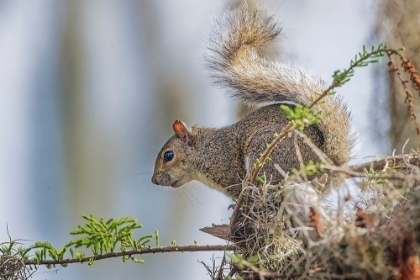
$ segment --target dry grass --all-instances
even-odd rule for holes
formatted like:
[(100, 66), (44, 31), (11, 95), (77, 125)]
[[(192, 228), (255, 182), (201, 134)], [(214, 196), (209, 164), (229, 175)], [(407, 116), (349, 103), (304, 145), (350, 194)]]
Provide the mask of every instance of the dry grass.
[(0, 279), (5, 280), (25, 280), (30, 278), (34, 271), (32, 270), (30, 266), (26, 266), (24, 261), (21, 256), (20, 253), (16, 252), (12, 255), (6, 253), (0, 249)]
[[(241, 248), (240, 252), (247, 258), (257, 255), (259, 259), (258, 265), (244, 265), (245, 269), (238, 269), (238, 264), (229, 264), (233, 275), (249, 279), (376, 279), (420, 279), (419, 254), (418, 248), (420, 239), (420, 187), (419, 183), (420, 176), (417, 163), (420, 159), (420, 154), (414, 153), (398, 158), (397, 162), (392, 156), (380, 166), (379, 172), (370, 172), (360, 176), (352, 188), (361, 190), (360, 195), (354, 195), (346, 189), (338, 193), (335, 197), (324, 195), (318, 190), (323, 187), (324, 177), (317, 181), (296, 183), (296, 177), (279, 185), (265, 184), (259, 187), (249, 185), (244, 187), (241, 213), (235, 223), (231, 239)], [(348, 171), (356, 178), (356, 171)]]

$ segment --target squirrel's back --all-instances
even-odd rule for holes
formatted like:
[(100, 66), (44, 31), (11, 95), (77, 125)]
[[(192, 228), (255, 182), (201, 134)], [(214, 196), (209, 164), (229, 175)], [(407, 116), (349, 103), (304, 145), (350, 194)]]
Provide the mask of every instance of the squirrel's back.
[[(294, 69), (287, 65), (270, 61), (261, 56), (258, 50), (272, 42), (281, 32), (281, 28), (273, 16), (262, 10), (255, 10), (249, 11), (246, 6), (230, 12), (217, 19), (211, 34), (206, 57), (207, 65), (212, 71), (212, 77), (217, 84), (230, 89), (230, 94), (248, 105), (264, 105), (273, 103), (288, 102), (296, 103), (307, 106), (327, 88), (328, 84), (320, 78), (309, 75), (299, 69)], [(335, 164), (342, 165), (350, 160), (351, 150), (356, 140), (351, 133), (350, 115), (346, 106), (339, 96), (327, 96), (321, 103), (317, 104), (314, 108), (324, 113), (324, 120), (318, 124), (324, 138), (322, 150)]]

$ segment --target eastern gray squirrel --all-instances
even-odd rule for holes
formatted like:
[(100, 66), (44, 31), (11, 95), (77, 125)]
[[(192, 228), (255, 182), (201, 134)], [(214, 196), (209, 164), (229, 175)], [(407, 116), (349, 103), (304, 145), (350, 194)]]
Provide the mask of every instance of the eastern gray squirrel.
[[(276, 132), (280, 132), (289, 122), (285, 114), (280, 108), (279, 104), (286, 104), (292, 107), (298, 104), (307, 106), (322, 92), (329, 86), (322, 78), (310, 76), (299, 69), (294, 69), (287, 65), (270, 61), (260, 55), (258, 49), (272, 42), (280, 33), (281, 29), (277, 21), (265, 11), (258, 9), (250, 11), (244, 7), (227, 13), (216, 20), (212, 31), (207, 49), (206, 61), (216, 83), (231, 90), (230, 95), (249, 105), (257, 105), (261, 107), (234, 124), (217, 129), (194, 126), (190, 127), (178, 120), (173, 123), (174, 135), (164, 144), (157, 157), (152, 182), (158, 185), (177, 188), (193, 180), (199, 181), (232, 197), (237, 197), (241, 190), (241, 182), (265, 148), (267, 143), (271, 142)], [(340, 97), (335, 95), (326, 97), (316, 108), (326, 113), (322, 122), (305, 128), (304, 132), (320, 150), (324, 152), (336, 165), (342, 165), (348, 162), (354, 141), (350, 126), (350, 115), (346, 106)], [(296, 151), (295, 141), (292, 136), (280, 142), (271, 155), (272, 160), (264, 166), (263, 171), (270, 176), (272, 184), (278, 182), (284, 177), (274, 168), (274, 162), (287, 172), (294, 168), (299, 168), (300, 164)], [(300, 152), (305, 163), (311, 160), (315, 162), (320, 160), (311, 148), (305, 144), (299, 136), (298, 143)]]

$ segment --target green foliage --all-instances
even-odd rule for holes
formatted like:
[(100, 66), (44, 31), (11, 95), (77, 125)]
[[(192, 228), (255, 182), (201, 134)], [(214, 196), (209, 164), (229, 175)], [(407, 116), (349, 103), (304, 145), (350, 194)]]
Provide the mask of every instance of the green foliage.
[(322, 112), (312, 112), (310, 109), (299, 104), (297, 104), (297, 105), (291, 108), (290, 106), (286, 105), (280, 105), (280, 107), (286, 115), (287, 118), (291, 121), (294, 126), (295, 127), (301, 131), (303, 131), (305, 127), (318, 123), (323, 120), (322, 119)]
[(381, 178), (377, 178), (375, 177), (385, 174), (385, 171), (376, 171), (372, 168), (368, 168), (370, 169), (364, 169), (365, 174), (368, 175), (367, 180), (368, 185), (375, 184), (384, 184), (387, 182), (386, 179)]
[(257, 182), (264, 185), (266, 182), (266, 176), (262, 174), (261, 175), (257, 175), (256, 180)]
[(228, 256), (233, 264), (237, 265), (240, 269), (243, 269), (248, 268), (251, 266), (257, 266), (259, 262), (259, 257), (256, 255), (252, 256), (247, 259), (241, 254), (240, 253), (236, 253), (234, 254), (228, 254)]
[[(268, 161), (272, 161), (272, 159), (271, 158), (267, 156), (264, 161), (265, 162), (261, 162), (259, 158), (257, 158), (253, 164), (253, 168), (262, 168)], [(256, 177), (256, 181), (259, 183), (264, 184), (266, 181), (266, 177), (263, 175), (259, 175)], [(264, 155), (260, 154), (261, 157)]]
[(306, 164), (301, 166), (300, 169), (292, 169), (292, 173), (296, 175), (302, 175), (311, 176), (317, 174), (321, 169), (321, 162), (315, 162), (311, 160)]
[(333, 75), (333, 80), (332, 84), (336, 87), (340, 87), (349, 81), (354, 74), (354, 68), (359, 67), (365, 67), (370, 64), (377, 63), (380, 57), (383, 57), (388, 51), (386, 44), (380, 43), (377, 47), (373, 46), (371, 47), (371, 51), (366, 50), (368, 49), (364, 45), (362, 51), (355, 55), (354, 59), (350, 61), (350, 67), (346, 69), (340, 70), (335, 71)]
[[(92, 253), (92, 257), (87, 260), (88, 265), (93, 265), (95, 257), (108, 253), (112, 253), (118, 251), (123, 251), (133, 250), (137, 251), (149, 246), (150, 241), (154, 236), (157, 244), (159, 244), (159, 236), (157, 230), (154, 235), (148, 234), (142, 235), (139, 239), (134, 238), (134, 231), (143, 227), (136, 219), (129, 217), (124, 217), (117, 219), (110, 219), (106, 221), (102, 218), (98, 220), (92, 215), (86, 215), (82, 217), (86, 222), (86, 224), (78, 227), (69, 234), (80, 237), (72, 240), (60, 248), (56, 248), (49, 242), (36, 242), (32, 245), (26, 248), (20, 246), (16, 248), (18, 244), (16, 241), (10, 241), (7, 245), (3, 245), (0, 250), (3, 254), (12, 255), (17, 251), (24, 260), (32, 260), (37, 264), (47, 260), (51, 260), (59, 262), (68, 257), (78, 260), (81, 262), (86, 261), (84, 252), (78, 251), (75, 249), (90, 249)], [(130, 259), (136, 263), (144, 263), (144, 260), (127, 255), (122, 257), (124, 262)], [(62, 264), (64, 267), (68, 264)], [(29, 255), (33, 255), (32, 259)]]
[(159, 232), (157, 229), (155, 232), (155, 239), (156, 247), (159, 247), (160, 245), (160, 239)]
[[(257, 158), (253, 164), (254, 169), (255, 168), (259, 167), (263, 167), (264, 165), (267, 161), (271, 161), (272, 159), (269, 157), (268, 156), (265, 160), (265, 162), (262, 162)], [(262, 156), (262, 154), (259, 155)]]
[[(235, 254), (227, 254), (230, 260), (231, 264), (233, 264), (239, 268), (240, 270), (249, 269), (255, 269), (257, 268), (258, 270), (262, 269), (259, 264), (260, 260), (258, 256), (259, 255), (250, 256), (252, 257), (246, 258), (242, 255), (244, 254), (237, 253), (233, 253)], [(242, 276), (238, 275), (233, 279), (239, 280), (245, 279)], [(225, 279), (229, 280), (234, 278), (229, 276), (225, 278)]]

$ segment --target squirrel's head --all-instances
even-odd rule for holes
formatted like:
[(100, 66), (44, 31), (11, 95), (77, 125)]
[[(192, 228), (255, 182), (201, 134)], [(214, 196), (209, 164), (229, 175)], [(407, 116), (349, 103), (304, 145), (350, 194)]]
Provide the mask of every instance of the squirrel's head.
[(176, 188), (181, 186), (193, 180), (191, 172), (194, 154), (194, 136), (192, 130), (184, 123), (182, 121), (176, 120), (173, 125), (174, 135), (167, 141), (158, 154), (155, 165), (154, 173), (151, 180), (155, 185), (168, 186)]

